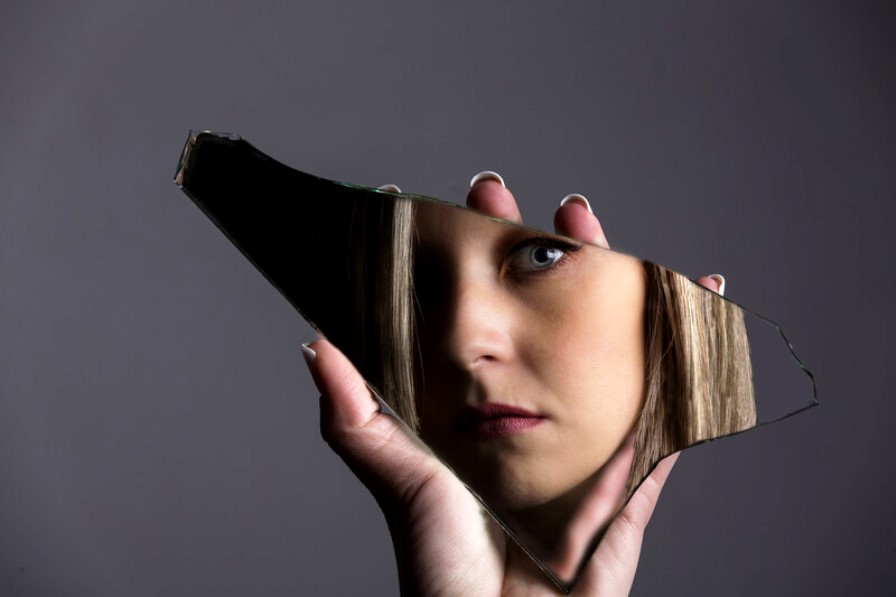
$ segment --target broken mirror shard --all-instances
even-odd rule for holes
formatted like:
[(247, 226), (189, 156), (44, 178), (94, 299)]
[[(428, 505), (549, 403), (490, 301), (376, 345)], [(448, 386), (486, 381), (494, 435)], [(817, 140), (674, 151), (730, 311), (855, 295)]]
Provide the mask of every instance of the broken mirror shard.
[(482, 215), (446, 202), (322, 179), (282, 165), (234, 135), (190, 133), (174, 180), (299, 312), (350, 358), (388, 407), (454, 471), (509, 534), (557, 585), (568, 592), (608, 525), (659, 460), (678, 450), (786, 417), (817, 404), (814, 382), (776, 323), (755, 314), (661, 266), (634, 257)]

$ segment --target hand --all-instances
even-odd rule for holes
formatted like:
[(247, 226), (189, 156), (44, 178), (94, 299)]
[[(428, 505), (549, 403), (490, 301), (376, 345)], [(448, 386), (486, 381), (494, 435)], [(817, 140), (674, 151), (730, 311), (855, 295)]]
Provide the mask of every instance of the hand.
[[(503, 532), (455, 476), (393, 417), (383, 414), (350, 361), (324, 339), (311, 344), (310, 371), (321, 393), (321, 425), (324, 438), (375, 496), (386, 517), (395, 548), (402, 593), (417, 595), (529, 595), (560, 594), (559, 590)], [(608, 528), (606, 535), (578, 581), (573, 594), (613, 595), (629, 593), (637, 565), (643, 533), (676, 455), (660, 463)], [(601, 226), (584, 199), (572, 198), (558, 209), (554, 221), (558, 233), (586, 242), (609, 248)], [(475, 182), (468, 196), (468, 206), (490, 216), (522, 222), (513, 196), (496, 178), (485, 175)], [(710, 277), (697, 280), (712, 290), (718, 290), (718, 282)]]

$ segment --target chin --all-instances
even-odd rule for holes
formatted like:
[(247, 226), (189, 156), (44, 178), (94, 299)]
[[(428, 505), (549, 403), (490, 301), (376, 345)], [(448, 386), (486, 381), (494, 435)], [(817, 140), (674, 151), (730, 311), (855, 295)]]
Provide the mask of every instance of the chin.
[(491, 484), (493, 485), (480, 495), (491, 505), (497, 508), (510, 511), (519, 511), (547, 505), (562, 498), (575, 489), (575, 485), (559, 487), (532, 484), (533, 479), (529, 479), (527, 483), (501, 484)]

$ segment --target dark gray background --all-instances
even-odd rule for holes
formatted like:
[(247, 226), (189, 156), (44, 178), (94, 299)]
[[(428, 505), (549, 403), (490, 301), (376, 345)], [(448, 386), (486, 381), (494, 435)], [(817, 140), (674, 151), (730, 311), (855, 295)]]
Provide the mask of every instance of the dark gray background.
[[(5, 2), (0, 10), (0, 558), (0, 595), (184, 595), (395, 594), (397, 583), (389, 537), (374, 501), (319, 438), (317, 396), (298, 351), (312, 331), (170, 181), (188, 128), (235, 131), (280, 160), (311, 173), (363, 184), (397, 183), (405, 190), (462, 201), (469, 176), (485, 167), (500, 171), (517, 194), (531, 223), (546, 227), (558, 199), (575, 190), (589, 196), (614, 245), (693, 275), (720, 271), (728, 275), (728, 296), (780, 321), (817, 377), (823, 406), (794, 419), (689, 451), (680, 459), (647, 532), (635, 594), (893, 594), (896, 556), (892, 384), (894, 176), (896, 127), (892, 11), (864, 2), (533, 2), (486, 5), (475, 2), (116, 2)], [(296, 267), (327, 246), (309, 246)]]

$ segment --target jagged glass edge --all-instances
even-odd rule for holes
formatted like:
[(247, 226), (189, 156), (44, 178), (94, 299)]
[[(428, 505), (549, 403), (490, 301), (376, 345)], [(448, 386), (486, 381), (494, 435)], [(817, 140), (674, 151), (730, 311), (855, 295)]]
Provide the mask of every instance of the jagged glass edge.
[[(449, 465), (424, 442), (420, 440), (422, 445), (451, 471), (502, 529), (530, 558), (555, 585), (567, 594), (571, 592), (600, 542), (591, 541), (592, 547), (582, 557), (576, 572), (570, 581), (563, 581), (522, 542), (516, 533), (478, 493), (461, 480)], [(812, 396), (809, 402), (793, 411), (765, 421), (758, 422), (749, 428), (695, 442), (680, 450), (687, 450), (706, 443), (748, 432), (760, 427), (780, 422), (819, 405), (816, 377), (798, 355), (780, 325), (775, 321), (748, 308), (743, 306), (727, 297), (719, 295), (723, 299), (773, 327), (783, 341), (794, 362), (809, 379), (812, 386)], [(268, 156), (237, 134), (222, 132), (191, 130), (180, 156), (173, 182), (193, 200), (192, 196), (183, 187), (184, 179), (189, 168), (192, 151), (200, 136), (207, 136), (245, 143), (250, 151), (256, 152), (284, 167), (301, 172)], [(467, 210), (464, 206), (436, 198), (420, 195), (394, 192), (302, 173), (324, 182), (365, 192), (382, 194), (399, 199), (432, 203), (448, 207)], [(224, 228), (210, 212), (194, 201), (203, 212), (254, 267), (299, 313), (315, 331), (322, 331), (288, 296)], [(366, 385), (378, 403), (381, 412), (394, 418), (404, 426), (409, 434), (419, 439), (395, 413), (374, 386), (365, 380)], [(519, 223), (483, 214), (476, 215), (504, 224), (509, 224), (542, 234), (566, 237)], [(584, 243), (595, 248), (634, 258), (646, 263), (642, 258), (615, 250)], [(659, 458), (639, 482), (635, 490), (646, 480), (656, 467), (669, 453)], [(595, 531), (594, 537), (608, 528), (612, 520)], [(649, 262), (671, 271), (676, 271), (655, 262)], [(705, 292), (711, 291), (690, 280)], [(628, 500), (618, 509), (617, 514), (628, 504)]]

